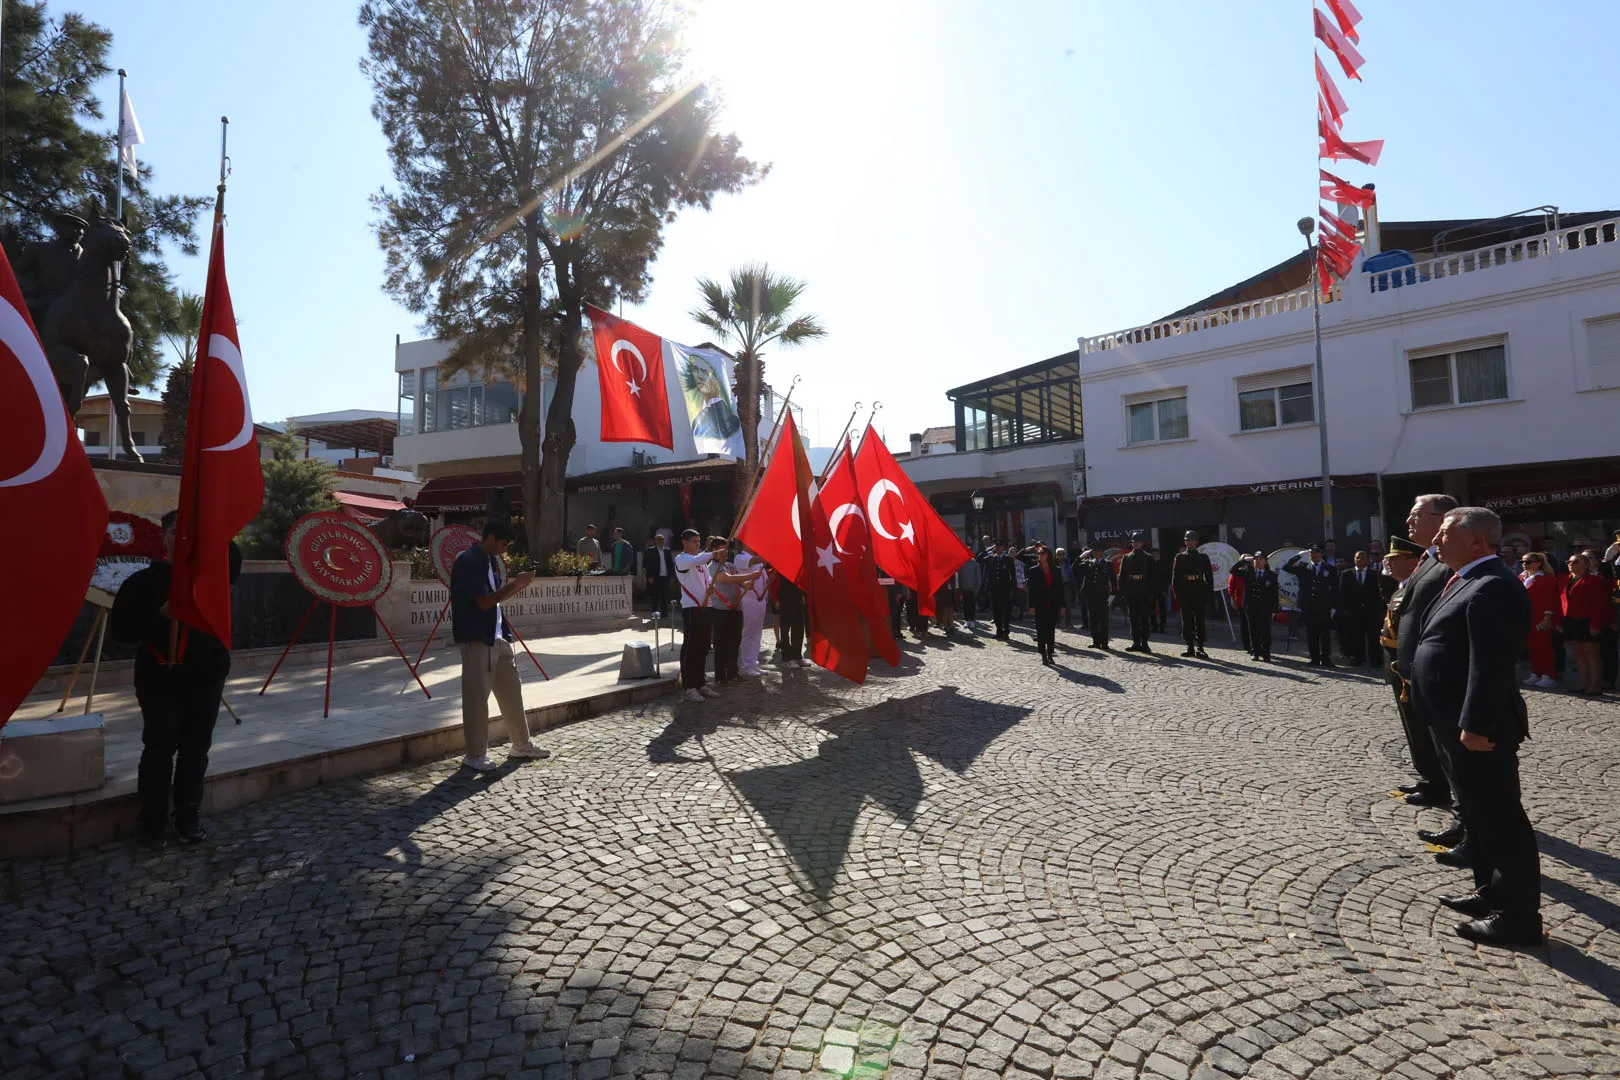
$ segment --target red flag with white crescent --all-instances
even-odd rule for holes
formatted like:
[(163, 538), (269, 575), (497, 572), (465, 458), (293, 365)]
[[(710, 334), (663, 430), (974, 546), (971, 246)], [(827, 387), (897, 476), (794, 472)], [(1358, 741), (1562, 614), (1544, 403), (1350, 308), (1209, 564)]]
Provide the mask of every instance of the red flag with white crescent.
[(11, 717), (58, 651), (80, 613), (105, 532), (108, 515), (107, 503), (79, 441), (4, 250), (0, 248), (0, 429), (5, 435), (0, 454), (0, 561), (12, 570), (7, 597), (14, 614), (0, 625), (0, 727)]
[(918, 592), (918, 613), (929, 616), (934, 613), (933, 595), (973, 555), (906, 475), (869, 424), (855, 460), (857, 490), (862, 493), (877, 563), (893, 577)]
[(229, 563), (229, 543), (259, 513), (264, 501), (263, 476), (233, 306), (227, 282), (222, 214), (216, 210), (196, 360), (194, 365), (185, 440), (169, 600), (170, 617), (185, 626), (214, 636), (229, 648), (232, 640)]
[(856, 488), (854, 459), (846, 442), (816, 499), (825, 512), (836, 553), (846, 557), (843, 565), (849, 568), (845, 575), (857, 609), (864, 620), (876, 652), (893, 667), (900, 663), (900, 650), (890, 631), (887, 598), (879, 583), (865, 508)]
[(587, 311), (591, 321), (598, 369), (601, 403), (601, 440), (605, 442), (645, 442), (673, 450), (672, 422), (662, 359), (663, 341), (659, 336), (588, 304)]

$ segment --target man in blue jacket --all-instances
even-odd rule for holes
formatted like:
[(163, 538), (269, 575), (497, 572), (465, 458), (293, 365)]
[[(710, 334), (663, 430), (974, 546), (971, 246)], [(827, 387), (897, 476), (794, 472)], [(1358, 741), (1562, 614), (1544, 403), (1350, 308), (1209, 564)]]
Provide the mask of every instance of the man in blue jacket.
[(482, 773), (497, 768), (488, 757), (488, 698), (493, 690), (511, 744), (508, 759), (549, 758), (548, 751), (534, 747), (527, 727), (521, 684), (512, 649), (512, 632), (499, 605), (529, 586), (535, 575), (524, 571), (502, 584), (502, 558), (510, 547), (511, 527), (507, 521), (491, 520), (485, 525), (481, 543), (465, 550), (452, 565), (451, 596), (453, 639), (460, 647), (463, 720), (467, 767)]

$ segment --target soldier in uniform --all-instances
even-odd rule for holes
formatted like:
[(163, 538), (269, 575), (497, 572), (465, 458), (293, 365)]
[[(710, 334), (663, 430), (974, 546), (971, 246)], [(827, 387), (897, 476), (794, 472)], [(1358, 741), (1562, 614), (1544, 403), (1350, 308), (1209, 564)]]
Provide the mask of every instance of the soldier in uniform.
[(1204, 646), (1207, 640), (1206, 614), (1214, 590), (1212, 565), (1208, 556), (1198, 550), (1198, 535), (1189, 529), (1184, 535), (1184, 549), (1173, 558), (1171, 574), (1174, 592), (1180, 609), (1183, 635), (1186, 646), (1183, 656), (1208, 659)]
[(1076, 564), (1076, 582), (1087, 610), (1087, 624), (1091, 634), (1093, 647), (1105, 650), (1109, 649), (1111, 601), (1116, 591), (1116, 580), (1113, 565), (1096, 550), (1088, 550)]
[(1334, 612), (1338, 606), (1337, 573), (1324, 559), (1323, 544), (1312, 544), (1308, 561), (1297, 555), (1284, 566), (1284, 571), (1296, 576), (1299, 584), (1299, 605), (1306, 623), (1311, 665), (1332, 668), (1330, 629)]
[(1131, 537), (1132, 550), (1121, 559), (1117, 588), (1126, 601), (1133, 643), (1126, 651), (1150, 653), (1149, 638), (1152, 633), (1157, 574), (1155, 559), (1145, 549), (1146, 533), (1136, 532)]
[(1257, 661), (1271, 662), (1271, 652), (1273, 619), (1278, 608), (1279, 584), (1276, 572), (1270, 569), (1266, 554), (1262, 550), (1250, 555), (1243, 556), (1232, 572), (1233, 577), (1242, 581), (1244, 588), (1244, 602), (1241, 616), (1246, 624), (1251, 657)]
[(996, 631), (995, 635), (998, 640), (1009, 640), (1014, 593), (1017, 586), (1018, 568), (1015, 564), (1017, 560), (1009, 551), (1007, 540), (1003, 537), (984, 558), (984, 577), (987, 583)]
[(19, 286), (36, 328), (43, 326), (46, 313), (54, 301), (66, 293), (74, 280), (82, 250), (80, 243), (88, 226), (85, 220), (73, 214), (61, 213), (51, 217), (51, 223), (57, 234), (54, 240), (31, 245), (22, 252), (14, 267)]
[[(1380, 637), (1385, 663), (1386, 679), (1396, 699), (1398, 713), (1410, 747), (1419, 748), (1432, 757), (1432, 740), (1428, 728), (1413, 712), (1408, 685), (1398, 671), (1399, 644), (1398, 629), (1406, 596), (1405, 585), (1418, 565), (1425, 549), (1403, 537), (1391, 536), (1389, 549), (1382, 561), (1395, 587), (1387, 604)], [(1423, 753), (1414, 753), (1413, 757), (1420, 765), (1425, 759)]]

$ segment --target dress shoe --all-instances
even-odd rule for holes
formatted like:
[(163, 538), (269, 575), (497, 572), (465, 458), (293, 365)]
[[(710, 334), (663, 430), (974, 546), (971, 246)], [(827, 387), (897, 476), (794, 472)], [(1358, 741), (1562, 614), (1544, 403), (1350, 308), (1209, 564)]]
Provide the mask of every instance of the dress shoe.
[(1403, 800), (1408, 805), (1419, 807), (1426, 807), (1444, 808), (1452, 806), (1452, 800), (1449, 793), (1441, 793), (1425, 789), (1406, 795)]
[(1495, 913), (1486, 917), (1456, 925), (1456, 934), (1467, 940), (1482, 944), (1502, 946), (1537, 947), (1544, 945), (1545, 941), (1539, 916), (1510, 916), (1504, 913)]
[(1321, 662), (1322, 667), (1330, 669), (1336, 669), (1337, 665), (1329, 658), (1324, 658)]
[(1185, 658), (1196, 658), (1197, 654), (1195, 650), (1191, 649), (1187, 649), (1180, 655)]
[(1443, 895), (1438, 897), (1439, 902), (1445, 907), (1475, 919), (1484, 919), (1491, 915), (1494, 910), (1486, 897), (1476, 891), (1469, 893), (1449, 896)]
[(1460, 844), (1434, 854), (1434, 860), (1441, 865), (1458, 868), (1472, 868), (1474, 860), (1472, 844), (1470, 840), (1465, 840)]
[(207, 830), (199, 823), (194, 822), (183, 825), (177, 824), (175, 830), (179, 843), (184, 846), (193, 846), (205, 842), (208, 838)]
[(1403, 794), (1412, 794), (1423, 789), (1424, 785), (1421, 783), (1414, 783), (1412, 784), (1402, 785), (1398, 786), (1396, 790)]
[(1197, 651), (1198, 658), (1207, 660), (1210, 659), (1207, 653), (1204, 649), (1200, 648)]
[(1466, 837), (1466, 829), (1460, 822), (1442, 830), (1435, 830), (1421, 829), (1417, 830), (1417, 837), (1423, 842), (1447, 848), (1452, 848), (1462, 843)]

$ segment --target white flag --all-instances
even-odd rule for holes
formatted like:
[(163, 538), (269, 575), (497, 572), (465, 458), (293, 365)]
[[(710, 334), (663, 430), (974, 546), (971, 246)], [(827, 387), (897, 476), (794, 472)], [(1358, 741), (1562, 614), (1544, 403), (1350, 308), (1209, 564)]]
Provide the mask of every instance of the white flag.
[(123, 91), (121, 95), (120, 112), (120, 134), (119, 159), (122, 166), (127, 167), (132, 177), (139, 179), (135, 151), (135, 145), (143, 145), (145, 141), (127, 91)]

